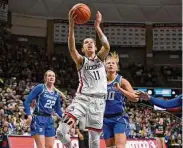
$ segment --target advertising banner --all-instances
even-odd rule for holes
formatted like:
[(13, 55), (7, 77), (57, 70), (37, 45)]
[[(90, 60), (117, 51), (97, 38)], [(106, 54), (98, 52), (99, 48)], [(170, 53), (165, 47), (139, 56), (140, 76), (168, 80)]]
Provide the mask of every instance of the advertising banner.
[[(15, 136), (10, 136), (9, 138), (8, 136), (9, 147), (12, 148), (37, 148), (33, 138), (31, 137)], [(148, 139), (150, 140), (142, 139), (128, 139), (127, 142), (126, 147), (129, 148), (156, 148), (160, 146), (161, 147), (159, 142), (157, 143), (155, 139)], [(60, 141), (56, 139), (54, 144), (54, 148), (65, 148)], [(78, 143), (78, 142), (77, 138), (72, 138), (72, 148), (79, 148)], [(105, 143), (103, 139), (101, 139), (100, 142), (100, 147), (102, 148), (106, 148)]]

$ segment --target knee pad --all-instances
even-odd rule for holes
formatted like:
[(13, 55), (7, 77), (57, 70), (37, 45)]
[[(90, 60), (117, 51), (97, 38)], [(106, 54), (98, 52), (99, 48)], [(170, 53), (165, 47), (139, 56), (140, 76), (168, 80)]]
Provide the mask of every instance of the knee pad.
[(89, 148), (100, 148), (100, 134), (102, 133), (98, 132), (91, 130), (90, 130), (88, 131), (89, 137)]
[(63, 144), (65, 145), (66, 144), (70, 143), (71, 139), (69, 138), (72, 136), (69, 135), (70, 127), (67, 123), (60, 122), (59, 124), (59, 128), (58, 126), (56, 133), (57, 137), (62, 143)]

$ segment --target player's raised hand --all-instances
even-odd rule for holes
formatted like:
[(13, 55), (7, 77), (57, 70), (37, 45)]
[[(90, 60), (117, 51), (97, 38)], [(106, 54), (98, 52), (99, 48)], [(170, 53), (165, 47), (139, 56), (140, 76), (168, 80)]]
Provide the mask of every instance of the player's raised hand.
[(95, 25), (94, 23), (95, 27), (99, 27), (102, 21), (102, 14), (98, 11), (97, 10), (96, 16)]
[(73, 19), (75, 19), (77, 15), (75, 13), (75, 9), (71, 9), (69, 12), (68, 17), (69, 21), (69, 25), (70, 27), (74, 27), (75, 23), (75, 20)]

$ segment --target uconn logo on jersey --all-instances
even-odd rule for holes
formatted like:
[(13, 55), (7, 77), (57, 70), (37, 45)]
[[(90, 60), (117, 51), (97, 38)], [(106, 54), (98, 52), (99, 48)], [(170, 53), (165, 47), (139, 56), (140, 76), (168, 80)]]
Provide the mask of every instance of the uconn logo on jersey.
[(98, 64), (93, 65), (89, 66), (91, 65), (86, 65), (85, 68), (85, 70), (93, 70), (97, 69), (101, 67), (101, 64), (100, 63)]

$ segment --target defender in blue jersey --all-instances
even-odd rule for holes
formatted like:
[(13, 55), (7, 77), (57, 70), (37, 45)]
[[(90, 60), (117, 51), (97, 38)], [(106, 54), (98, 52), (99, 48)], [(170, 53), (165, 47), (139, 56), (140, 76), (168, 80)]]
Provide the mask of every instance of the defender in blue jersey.
[(126, 140), (130, 130), (129, 125), (129, 118), (125, 110), (125, 103), (126, 97), (130, 100), (134, 102), (136, 102), (139, 100), (139, 96), (136, 94), (131, 85), (128, 81), (118, 74), (117, 73), (118, 69), (119, 58), (117, 54), (115, 53), (111, 53), (107, 58), (105, 63), (106, 67), (108, 83), (107, 87), (108, 91), (108, 95), (106, 101), (106, 106), (104, 116), (104, 123), (103, 130), (105, 142), (107, 147), (110, 148), (114, 148), (115, 146), (118, 148), (125, 148)]
[[(56, 112), (58, 116), (62, 117), (61, 106), (61, 101), (60, 94), (54, 86), (55, 80), (55, 74), (53, 71), (49, 70), (44, 75), (45, 84), (40, 84), (35, 87), (30, 93), (26, 99), (24, 103), (25, 112), (28, 117), (26, 121), (26, 125), (30, 125), (31, 129), (31, 134), (34, 138), (37, 146), (37, 148), (42, 148), (44, 147), (49, 148), (53, 148), (54, 141), (55, 139), (55, 135), (54, 122), (52, 116), (54, 112)], [(32, 115), (30, 109), (30, 104), (31, 104), (34, 99), (36, 101), (33, 113)]]

